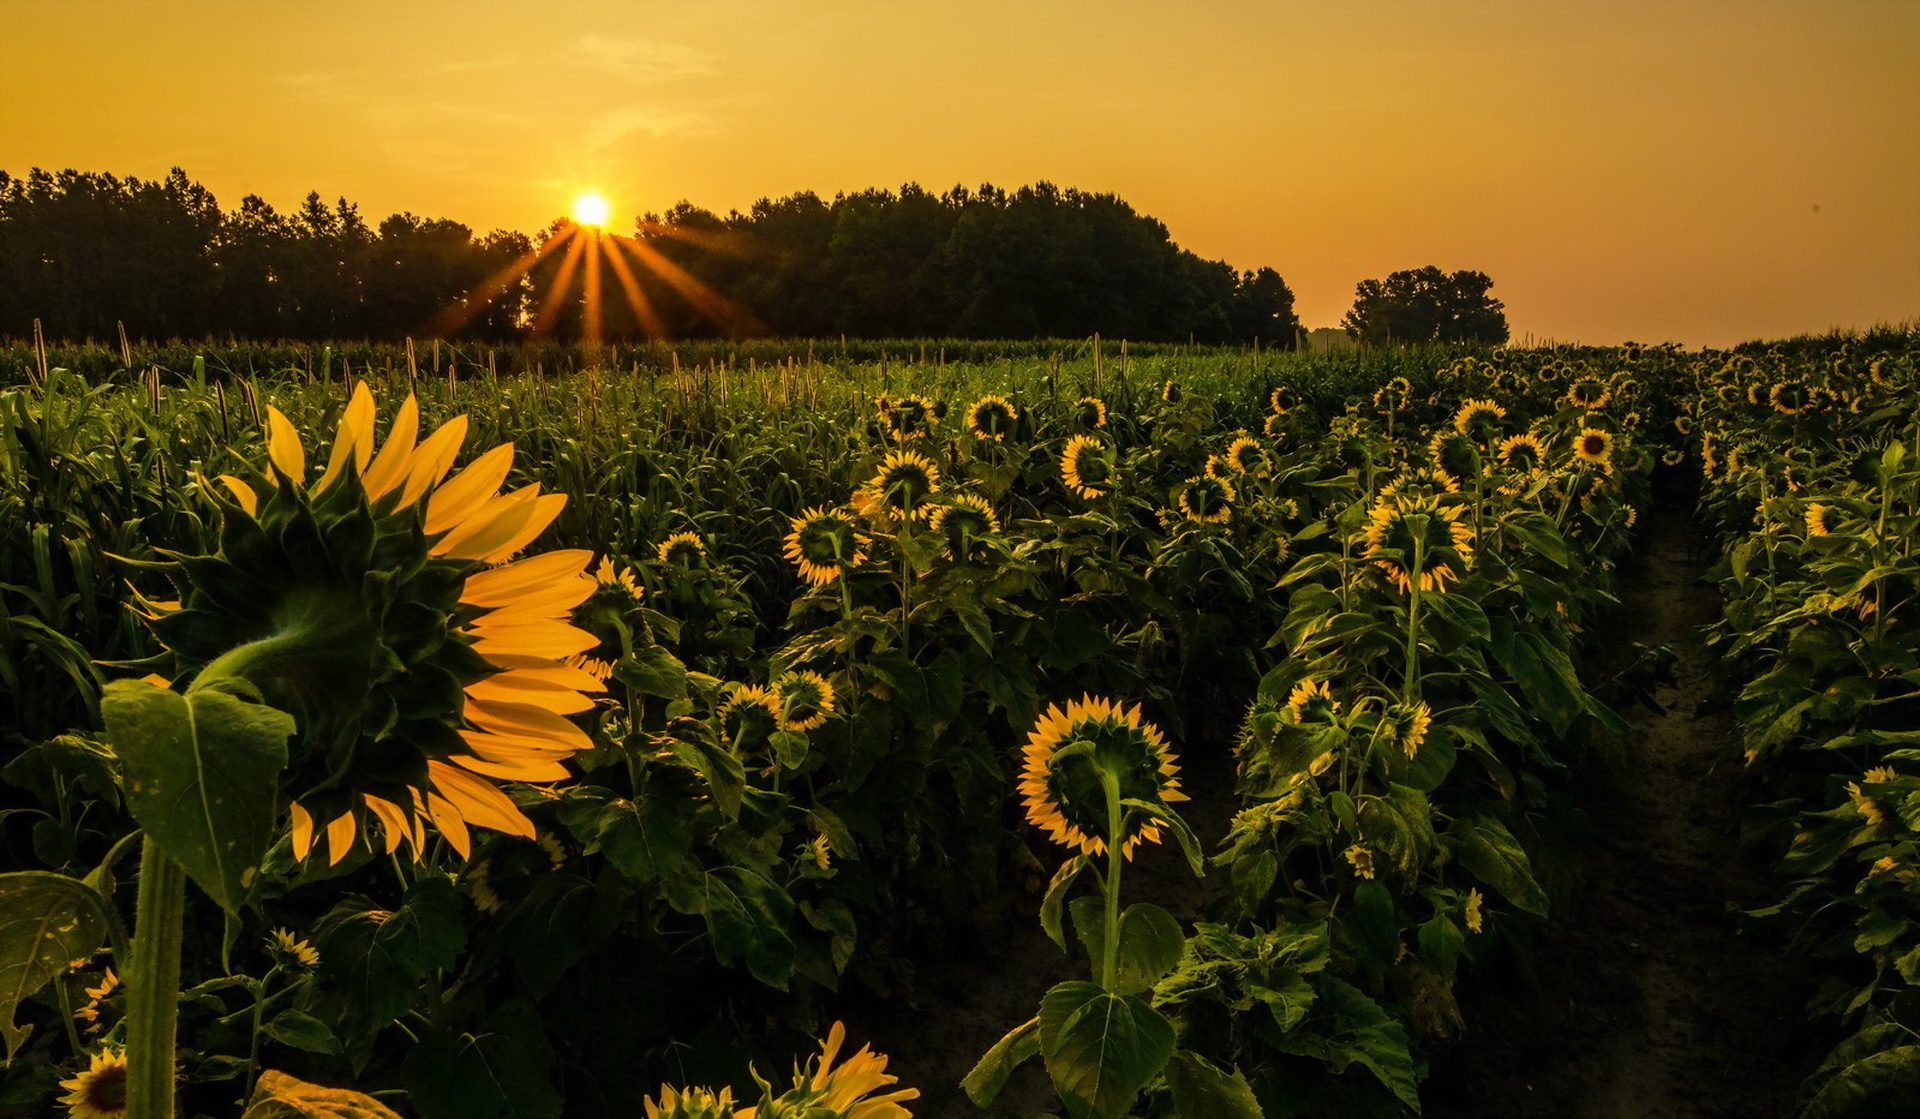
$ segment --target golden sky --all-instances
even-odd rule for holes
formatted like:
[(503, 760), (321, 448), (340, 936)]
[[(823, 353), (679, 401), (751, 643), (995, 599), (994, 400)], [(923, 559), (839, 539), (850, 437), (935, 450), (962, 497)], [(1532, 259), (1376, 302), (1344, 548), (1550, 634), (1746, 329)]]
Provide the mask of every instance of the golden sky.
[(684, 198), (720, 211), (803, 189), (830, 195), (872, 186), (1053, 183), (1116, 193), (1164, 222), (1180, 245), (1243, 268), (1272, 265), (1288, 280), (1307, 326), (1336, 323), (1360, 279), (1427, 264), (1489, 272), (1518, 339), (1679, 341), (1697, 347), (1920, 315), (1920, 0), (1613, 0), (1324, 0), (1314, 3), (791, 0), (716, 2), (183, 2), (0, 0), (0, 170), (76, 168), (156, 177), (179, 164), (230, 207), (251, 191), (288, 210), (310, 189), (354, 200), (371, 221), (398, 210), (532, 232), (564, 213), (573, 193), (598, 188), (613, 201), (616, 225)]

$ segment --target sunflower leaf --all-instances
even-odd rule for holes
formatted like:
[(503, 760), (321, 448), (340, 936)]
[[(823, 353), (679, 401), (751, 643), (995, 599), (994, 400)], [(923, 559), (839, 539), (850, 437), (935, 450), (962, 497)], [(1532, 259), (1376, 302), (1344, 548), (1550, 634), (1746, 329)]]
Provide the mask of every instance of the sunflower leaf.
[(127, 803), (137, 823), (223, 910), (236, 915), (246, 900), (277, 826), (278, 779), (288, 760), (287, 741), (295, 731), (294, 718), (280, 710), (214, 685), (183, 695), (144, 681), (126, 680), (109, 683), (100, 700), (108, 738), (123, 762)]
[(32, 1026), (13, 1026), (13, 1015), (18, 1005), (64, 972), (72, 959), (90, 958), (107, 937), (108, 926), (99, 894), (82, 882), (62, 875), (36, 871), (0, 875), (0, 1036), (9, 1062), (31, 1031)]
[(1140, 997), (1109, 992), (1092, 982), (1072, 981), (1056, 985), (1043, 997), (1039, 1021), (1041, 1049), (1049, 1074), (1070, 1114), (1077, 1119), (1094, 1116), (1109, 1119), (1122, 1115), (1172, 1055), (1174, 1039), (1173, 1025)]
[(1039, 1018), (1034, 1018), (1010, 1031), (993, 1045), (961, 1082), (961, 1086), (977, 1107), (986, 1108), (996, 1098), (1014, 1069), (1040, 1052)]

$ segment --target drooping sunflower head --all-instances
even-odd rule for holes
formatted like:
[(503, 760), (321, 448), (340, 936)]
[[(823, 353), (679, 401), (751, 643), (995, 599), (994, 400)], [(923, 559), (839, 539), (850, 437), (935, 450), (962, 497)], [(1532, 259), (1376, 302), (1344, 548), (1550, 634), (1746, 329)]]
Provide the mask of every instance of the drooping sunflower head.
[(887, 454), (866, 487), (892, 515), (915, 517), (923, 515), (929, 498), (939, 491), (940, 472), (935, 463), (925, 456), (913, 451), (894, 451)]
[(1591, 375), (1585, 375), (1574, 379), (1568, 386), (1565, 396), (1567, 403), (1577, 409), (1588, 410), (1603, 408), (1612, 398), (1612, 391), (1604, 379)]
[(967, 425), (974, 437), (981, 440), (1002, 441), (1009, 432), (1013, 431), (1019, 412), (1004, 396), (989, 394), (975, 401), (967, 411)]
[(1830, 506), (1816, 502), (1807, 504), (1804, 515), (1804, 523), (1809, 537), (1828, 536), (1832, 530), (1829, 521)]
[(735, 688), (719, 711), (722, 732), (728, 742), (734, 743), (739, 751), (747, 752), (765, 744), (770, 735), (781, 726), (782, 710), (780, 701), (770, 689), (757, 685), (740, 685)]
[(1120, 799), (1133, 799), (1160, 806), (1188, 798), (1179, 790), (1178, 765), (1159, 731), (1141, 718), (1140, 709), (1086, 696), (1063, 707), (1051, 705), (1039, 718), (1024, 747), (1024, 766), (1020, 786), (1029, 823), (1045, 830), (1054, 841), (1088, 855), (1104, 854), (1110, 842), (1118, 842), (1123, 856), (1130, 857), (1139, 842), (1158, 842), (1164, 818), (1138, 809), (1123, 810), (1120, 835), (1110, 835), (1106, 774), (1116, 782)]
[(1264, 449), (1258, 441), (1245, 435), (1237, 436), (1229, 445), (1223, 455), (1228, 466), (1236, 473), (1242, 475), (1259, 475), (1267, 469), (1267, 457)]
[(1473, 528), (1460, 522), (1462, 506), (1444, 505), (1434, 497), (1403, 498), (1380, 498), (1371, 509), (1365, 533), (1365, 558), (1373, 562), (1402, 592), (1410, 592), (1416, 579), (1421, 591), (1446, 591), (1448, 582), (1459, 579), (1472, 561)]
[(1270, 413), (1263, 423), (1262, 430), (1268, 437), (1278, 439), (1285, 435), (1288, 424), (1286, 415), (1282, 413)]
[(1187, 482), (1180, 492), (1178, 506), (1187, 520), (1199, 523), (1224, 523), (1232, 517), (1232, 503), (1236, 497), (1233, 485), (1224, 477), (1202, 475)]
[(1491, 446), (1501, 427), (1501, 422), (1506, 416), (1506, 409), (1492, 400), (1476, 398), (1467, 400), (1455, 413), (1452, 423), (1457, 432), (1483, 446)]
[(1337, 719), (1341, 712), (1341, 705), (1332, 695), (1330, 683), (1325, 680), (1306, 679), (1297, 683), (1290, 692), (1285, 708), (1292, 722), (1297, 725), (1328, 724)]
[(919, 394), (910, 394), (897, 400), (888, 400), (884, 396), (879, 399), (887, 401), (880, 411), (890, 433), (895, 439), (904, 440), (926, 435), (932, 430), (936, 409), (927, 398)]
[(695, 567), (704, 562), (707, 552), (706, 545), (700, 536), (692, 532), (679, 532), (671, 535), (658, 546), (656, 555), (657, 561), (664, 565), (682, 567)]
[(405, 845), (418, 857), (429, 821), (463, 857), (470, 851), (469, 825), (531, 837), (534, 828), (494, 780), (557, 781), (569, 776), (563, 762), (591, 743), (566, 716), (588, 710), (601, 683), (563, 662), (598, 643), (593, 635), (570, 624), (571, 613), (599, 586), (584, 570), (592, 553), (577, 549), (512, 561), (561, 511), (565, 495), (541, 494), (537, 484), (499, 493), (512, 466), (513, 444), (498, 446), (449, 478), (468, 424), (459, 416), (420, 441), (417, 400), (407, 398), (376, 454), (374, 399), (361, 383), (346, 406), (326, 469), (310, 483), (300, 434), (282, 413), (269, 407), (266, 468), (248, 479), (225, 474), (220, 551), (210, 555), (177, 557), (171, 573), (182, 592), (179, 603), (149, 608), (147, 617), (177, 680), (191, 679), (189, 691), (238, 679), (296, 722), (281, 788), (290, 796), (295, 858), (307, 857), (318, 825), (326, 831), (329, 860), (338, 863), (377, 820), (389, 854)]
[(1297, 397), (1290, 386), (1282, 384), (1275, 387), (1269, 395), (1269, 409), (1272, 416), (1286, 416), (1297, 404)]
[(1162, 401), (1169, 404), (1176, 404), (1180, 402), (1183, 396), (1182, 390), (1176, 381), (1169, 379), (1163, 383), (1161, 394)]
[(956, 560), (968, 560), (976, 558), (989, 550), (1002, 529), (991, 505), (986, 499), (972, 493), (960, 493), (952, 496), (948, 502), (935, 508), (930, 519), (930, 528), (946, 538), (946, 557)]
[(1388, 707), (1383, 718), (1384, 726), (1391, 740), (1403, 751), (1406, 758), (1412, 760), (1426, 740), (1432, 721), (1431, 708), (1423, 700), (1411, 703), (1399, 702)]
[(92, 1054), (88, 1067), (71, 1078), (59, 1082), (59, 1086), (69, 1090), (59, 1101), (66, 1106), (69, 1119), (124, 1119), (127, 1113), (127, 1065), (124, 1049), (102, 1048)]
[(860, 532), (854, 516), (846, 510), (811, 507), (790, 521), (790, 532), (784, 542), (784, 556), (795, 564), (800, 576), (813, 586), (824, 586), (867, 559), (868, 538)]
[(1405, 376), (1395, 376), (1376, 389), (1371, 399), (1376, 409), (1385, 412), (1404, 411), (1410, 402), (1412, 386)]
[(1077, 401), (1072, 410), (1072, 420), (1075, 425), (1084, 430), (1092, 430), (1106, 427), (1107, 421), (1107, 407), (1103, 400), (1096, 396), (1086, 396)]
[(835, 710), (835, 692), (830, 682), (815, 671), (786, 672), (774, 682), (772, 690), (779, 705), (780, 730), (793, 732), (809, 731), (823, 725)]
[(1544, 469), (1549, 458), (1546, 444), (1538, 436), (1530, 432), (1516, 434), (1505, 439), (1499, 444), (1498, 457), (1501, 465), (1508, 470), (1524, 476), (1534, 476)]
[(1115, 485), (1116, 474), (1112, 448), (1099, 437), (1083, 434), (1071, 437), (1061, 455), (1061, 473), (1063, 481), (1069, 491), (1086, 500), (1092, 501), (1110, 492)]
[(1597, 428), (1584, 427), (1573, 442), (1573, 456), (1576, 463), (1585, 467), (1611, 472), (1614, 438), (1611, 433)]

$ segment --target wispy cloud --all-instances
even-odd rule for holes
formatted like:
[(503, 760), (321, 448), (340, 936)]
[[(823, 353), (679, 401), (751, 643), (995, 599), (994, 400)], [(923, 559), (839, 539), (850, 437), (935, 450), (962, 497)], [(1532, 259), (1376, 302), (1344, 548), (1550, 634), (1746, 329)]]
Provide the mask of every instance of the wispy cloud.
[(657, 137), (706, 133), (712, 130), (712, 121), (704, 114), (690, 110), (662, 106), (630, 105), (603, 111), (585, 122), (581, 138), (585, 149), (599, 151), (615, 146), (630, 136), (641, 135)]
[(651, 81), (711, 75), (718, 73), (714, 59), (693, 48), (681, 44), (665, 43), (645, 39), (589, 34), (580, 38), (571, 49), (572, 61), (620, 77)]

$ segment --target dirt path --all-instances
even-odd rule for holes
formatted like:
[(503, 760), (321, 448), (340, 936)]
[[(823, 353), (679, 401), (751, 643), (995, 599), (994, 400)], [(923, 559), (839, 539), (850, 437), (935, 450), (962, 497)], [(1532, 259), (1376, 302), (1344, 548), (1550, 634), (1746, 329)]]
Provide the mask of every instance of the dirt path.
[(1694, 632), (1716, 615), (1714, 593), (1696, 582), (1704, 566), (1689, 554), (1692, 527), (1676, 501), (1654, 512), (1639, 554), (1620, 574), (1620, 644), (1666, 645), (1678, 654), (1677, 684), (1655, 694), (1666, 714), (1641, 711), (1619, 755), (1583, 778), (1593, 784), (1579, 795), (1594, 830), (1577, 895), (1560, 905), (1534, 959), (1535, 975), (1469, 979), (1467, 1035), (1458, 1049), (1437, 1059), (1427, 1119), (1548, 1116), (1558, 1119), (1757, 1119), (1792, 1116), (1798, 1080), (1815, 1064), (1804, 1039), (1805, 970), (1776, 946), (1738, 936), (1728, 910), (1765, 904), (1776, 889), (1762, 860), (1738, 846), (1738, 766), (1727, 715), (1703, 709), (1712, 691), (1709, 656)]

